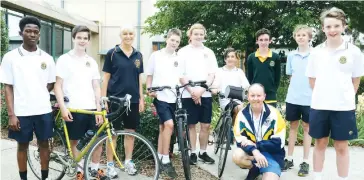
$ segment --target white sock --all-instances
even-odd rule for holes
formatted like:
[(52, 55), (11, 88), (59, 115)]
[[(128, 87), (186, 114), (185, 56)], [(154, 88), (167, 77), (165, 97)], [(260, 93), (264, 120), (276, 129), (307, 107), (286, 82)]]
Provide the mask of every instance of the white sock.
[(128, 164), (131, 160), (132, 159), (125, 159), (125, 164)]
[(293, 157), (292, 156), (288, 156), (285, 158), (289, 161), (292, 161), (293, 159)]
[(114, 167), (114, 162), (112, 161), (108, 162), (107, 163), (107, 167)]
[(348, 177), (339, 177), (340, 180), (348, 180)]
[(77, 172), (79, 172), (83, 173), (83, 168), (84, 162), (83, 158), (78, 164), (77, 168)]
[(309, 164), (308, 159), (303, 159), (302, 163), (303, 162), (304, 162), (308, 164), (308, 162)]
[(314, 172), (314, 174), (315, 180), (322, 180), (322, 173), (320, 172)]
[(162, 164), (165, 164), (170, 163), (169, 155), (161, 155), (163, 156), (162, 160)]
[(162, 156), (164, 156), (162, 154), (158, 153), (158, 156), (159, 160), (162, 160)]
[(191, 153), (196, 154), (197, 152), (197, 150), (193, 150), (192, 152), (191, 150)]
[(98, 170), (99, 164), (100, 163), (95, 163), (91, 162), (90, 164), (91, 166), (91, 170)]
[(205, 150), (200, 149), (200, 153), (201, 155), (207, 151)]

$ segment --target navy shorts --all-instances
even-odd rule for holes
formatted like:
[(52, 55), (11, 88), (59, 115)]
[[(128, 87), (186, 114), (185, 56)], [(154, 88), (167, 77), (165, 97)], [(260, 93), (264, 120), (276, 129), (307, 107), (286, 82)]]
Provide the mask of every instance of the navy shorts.
[(41, 141), (48, 140), (48, 139), (53, 137), (54, 127), (54, 119), (52, 113), (48, 113), (46, 114), (30, 116), (16, 116), (19, 120), (20, 124), (20, 131), (13, 131), (9, 129), (8, 134), (8, 138), (15, 139), (17, 142), (22, 143), (27, 143), (33, 140), (33, 133), (34, 131), (37, 138), (37, 140)]
[(192, 98), (183, 98), (182, 100), (183, 108), (187, 110), (187, 111), (188, 117), (187, 115), (188, 124), (197, 124), (198, 122), (203, 123), (209, 124), (211, 123), (212, 113), (212, 98), (210, 97), (202, 97), (201, 100), (201, 106), (200, 104), (196, 105), (193, 100)]
[(76, 113), (71, 113), (73, 118), (73, 121), (71, 122), (66, 122), (66, 124), (70, 140), (80, 140), (85, 134), (88, 130), (94, 130), (95, 132), (97, 125), (96, 127), (96, 122), (95, 115), (84, 114)]
[(349, 140), (356, 139), (358, 136), (356, 121), (355, 112), (354, 110), (348, 111), (341, 111), (319, 110), (311, 109), (310, 114), (309, 127), (310, 125), (309, 133), (311, 137), (318, 139), (330, 136), (333, 140)]
[[(128, 109), (127, 112), (125, 106), (121, 111), (120, 113), (124, 113), (121, 115), (120, 114), (116, 116), (116, 119), (109, 119), (109, 121), (113, 121), (112, 123), (115, 130), (130, 129), (136, 130), (139, 125), (140, 120), (139, 107), (139, 103), (131, 103), (130, 106), (130, 112)], [(117, 110), (119, 106), (116, 104), (112, 103), (110, 110), (113, 112)]]
[(302, 119), (305, 123), (309, 123), (310, 106), (305, 106), (293, 104), (286, 102), (286, 120), (289, 121), (296, 121)]
[(160, 101), (156, 98), (154, 98), (153, 103), (157, 111), (160, 121), (160, 125), (164, 124), (167, 120), (174, 120), (175, 117), (174, 114), (176, 108), (176, 104), (174, 103), (169, 103), (162, 101)]
[[(269, 172), (277, 174), (279, 176), (281, 176), (281, 168), (278, 162), (267, 152), (261, 152), (264, 156), (266, 159), (268, 163), (268, 166), (263, 168), (259, 168), (260, 172), (260, 174), (265, 174), (263, 173)], [(253, 164), (257, 163), (256, 160), (253, 160), (252, 162)]]

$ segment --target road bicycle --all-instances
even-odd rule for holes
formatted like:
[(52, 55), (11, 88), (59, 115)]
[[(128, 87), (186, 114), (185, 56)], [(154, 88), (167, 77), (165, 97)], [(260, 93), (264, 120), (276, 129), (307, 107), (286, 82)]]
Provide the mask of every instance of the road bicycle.
[[(77, 109), (69, 109), (70, 112), (75, 113), (95, 115), (102, 115), (103, 119), (103, 123), (94, 134), (82, 149), (77, 157), (74, 156), (72, 151), (67, 128), (66, 123), (61, 117), (61, 112), (56, 102), (52, 107), (55, 118), (56, 127), (54, 130), (54, 137), (49, 139), (50, 156), (49, 163), (49, 176), (51, 179), (60, 180), (66, 175), (73, 178), (77, 172), (78, 163), (84, 158), (84, 163), (83, 167), (84, 173), (84, 177), (86, 180), (95, 179), (90, 172), (90, 164), (92, 160), (92, 156), (98, 146), (103, 146), (103, 154), (101, 155), (100, 168), (106, 168), (106, 147), (104, 145), (108, 141), (113, 152), (114, 159), (116, 160), (116, 167), (119, 171), (124, 169), (121, 157), (124, 157), (124, 145), (123, 141), (125, 136), (132, 137), (134, 138), (134, 149), (132, 157), (138, 171), (145, 175), (151, 179), (158, 180), (160, 167), (157, 153), (150, 141), (143, 136), (135, 132), (124, 131), (124, 130), (115, 131), (111, 123), (121, 114), (122, 108), (126, 114), (129, 109), (131, 96), (127, 94), (125, 97), (121, 98), (110, 96), (101, 98), (102, 112)], [(28, 163), (30, 168), (38, 179), (41, 179), (39, 148), (28, 148)], [(118, 105), (118, 109), (114, 112), (108, 113), (105, 108), (105, 103), (115, 103)], [(117, 137), (116, 149), (112, 141), (113, 136)], [(55, 101), (55, 96), (51, 94), (51, 101)], [(120, 171), (117, 174), (127, 175)], [(66, 97), (64, 101), (69, 101)]]

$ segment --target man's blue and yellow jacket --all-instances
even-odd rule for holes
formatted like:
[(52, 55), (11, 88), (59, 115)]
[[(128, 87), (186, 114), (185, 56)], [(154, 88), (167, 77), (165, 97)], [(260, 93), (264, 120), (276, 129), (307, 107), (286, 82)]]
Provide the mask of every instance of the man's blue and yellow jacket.
[[(255, 134), (254, 122), (253, 121), (249, 103), (242, 111), (240, 111), (236, 117), (234, 127), (233, 126), (235, 138), (237, 142), (237, 146), (243, 149), (247, 153), (251, 156), (253, 150), (257, 149), (261, 152), (268, 152), (278, 163), (283, 169), (284, 163), (285, 152), (284, 148), (285, 144), (286, 128), (285, 122), (280, 113), (277, 109), (272, 106), (268, 105), (264, 102), (262, 122), (261, 124), (262, 126), (262, 140), (257, 142)], [(241, 147), (240, 143), (245, 137), (255, 143), (256, 143), (256, 147), (252, 145), (249, 145), (245, 147)]]

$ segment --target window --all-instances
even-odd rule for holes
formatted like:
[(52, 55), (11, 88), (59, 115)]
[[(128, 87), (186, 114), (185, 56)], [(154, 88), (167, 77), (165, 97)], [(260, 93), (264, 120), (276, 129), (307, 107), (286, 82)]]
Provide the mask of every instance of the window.
[(153, 42), (153, 51), (156, 51), (161, 49), (165, 47), (166, 46), (165, 42)]
[(40, 39), (39, 44), (40, 48), (44, 51), (51, 55), (52, 55), (52, 27), (46, 24), (41, 23)]
[(55, 43), (54, 41), (55, 47), (55, 55), (54, 53), (55, 59), (59, 59), (57, 58), (60, 57), (63, 53), (63, 28), (61, 28), (58, 26), (56, 26), (55, 31)]
[(70, 50), (72, 49), (72, 41), (71, 32), (69, 28), (65, 28), (65, 30), (63, 32), (63, 52), (66, 53)]
[(19, 23), (22, 17), (17, 16), (10, 14), (8, 14), (8, 33), (10, 34), (8, 34), (11, 40), (11, 37), (15, 37), (20, 36), (19, 33), (20, 29), (19, 27)]

